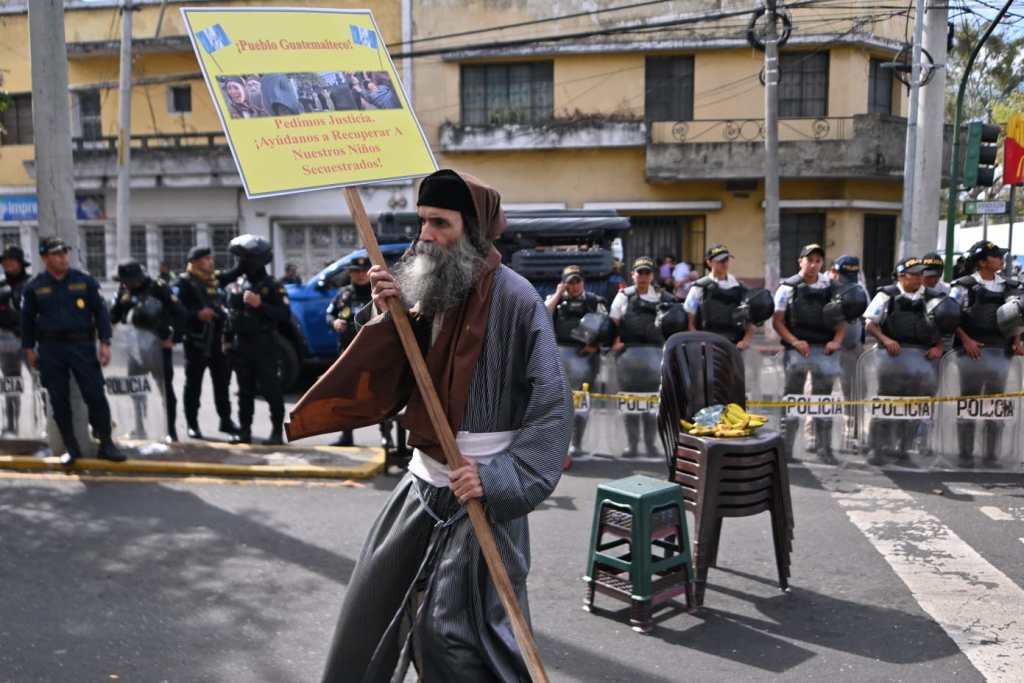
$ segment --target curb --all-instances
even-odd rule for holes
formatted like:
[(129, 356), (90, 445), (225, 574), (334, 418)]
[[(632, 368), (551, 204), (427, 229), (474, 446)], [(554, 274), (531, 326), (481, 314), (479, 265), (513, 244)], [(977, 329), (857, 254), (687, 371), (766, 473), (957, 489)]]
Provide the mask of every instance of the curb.
[[(261, 464), (238, 464), (189, 461), (169, 461), (130, 459), (121, 463), (92, 458), (82, 458), (70, 467), (63, 466), (56, 457), (41, 458), (29, 455), (0, 455), (0, 469), (69, 472), (81, 472), (86, 471), (119, 473), (178, 475), (197, 475), (277, 478), (358, 479), (370, 479), (384, 469), (385, 457), (381, 449), (372, 449), (377, 453), (367, 461), (353, 466), (339, 466), (304, 464), (271, 465)], [(338, 453), (342, 454), (348, 449), (323, 446), (304, 449), (303, 452)], [(239, 449), (238, 445), (230, 445), (234, 449)]]

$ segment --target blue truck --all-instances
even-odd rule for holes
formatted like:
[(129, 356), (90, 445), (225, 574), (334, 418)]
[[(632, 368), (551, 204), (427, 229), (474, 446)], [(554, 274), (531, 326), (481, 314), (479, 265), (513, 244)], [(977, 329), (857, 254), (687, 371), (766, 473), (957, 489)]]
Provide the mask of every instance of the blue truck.
[[(495, 245), (502, 252), (503, 262), (531, 281), (543, 297), (553, 292), (566, 265), (575, 264), (581, 267), (589, 290), (610, 299), (622, 282), (621, 267), (612, 244), (630, 229), (629, 219), (610, 211), (559, 210), (507, 212), (508, 229)], [(344, 255), (303, 284), (286, 286), (292, 312), (292, 324), (282, 327), (279, 341), (282, 348), (281, 378), (284, 387), (294, 386), (304, 366), (326, 366), (337, 358), (336, 335), (325, 322), (326, 309), (340, 287), (348, 283), (347, 265), (354, 259), (367, 254), (363, 248)], [(385, 260), (390, 264), (398, 260), (419, 232), (419, 218), (412, 212), (389, 213), (379, 215), (376, 230)]]

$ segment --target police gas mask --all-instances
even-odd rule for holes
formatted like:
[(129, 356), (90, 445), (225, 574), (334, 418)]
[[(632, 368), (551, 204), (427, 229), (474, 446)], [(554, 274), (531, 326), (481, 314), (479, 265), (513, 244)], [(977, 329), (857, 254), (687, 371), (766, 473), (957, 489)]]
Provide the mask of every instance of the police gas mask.
[(1017, 295), (1008, 298), (1006, 302), (997, 309), (996, 314), (997, 323), (1001, 334), (1006, 337), (1012, 337), (1019, 333), (1024, 325), (1024, 295)]
[(588, 346), (610, 343), (613, 329), (611, 321), (608, 315), (603, 313), (592, 312), (584, 314), (578, 324), (569, 334), (572, 338)]
[(960, 304), (955, 300), (946, 296), (931, 299), (926, 305), (926, 318), (928, 322), (942, 336), (953, 334), (960, 324), (961, 316)]
[(866, 292), (858, 284), (847, 284), (834, 295), (832, 299), (823, 308), (822, 314), (824, 324), (829, 328), (834, 328), (844, 321), (848, 322), (856, 319), (863, 315), (869, 303)]
[(774, 303), (771, 293), (765, 288), (749, 290), (743, 301), (733, 312), (733, 321), (741, 328), (749, 323), (760, 326), (774, 314)]

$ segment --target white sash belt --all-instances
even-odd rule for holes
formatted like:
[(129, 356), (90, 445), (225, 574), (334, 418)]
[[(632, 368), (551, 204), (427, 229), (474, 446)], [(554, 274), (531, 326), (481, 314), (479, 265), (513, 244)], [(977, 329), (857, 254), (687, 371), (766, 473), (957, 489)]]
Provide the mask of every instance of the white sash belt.
[[(510, 431), (483, 433), (458, 432), (456, 436), (457, 446), (464, 457), (473, 459), (482, 464), (488, 464), (495, 455), (509, 448), (517, 431)], [(408, 468), (409, 472), (435, 487), (448, 487), (450, 481), (448, 467), (432, 458), (418, 449), (415, 449)]]

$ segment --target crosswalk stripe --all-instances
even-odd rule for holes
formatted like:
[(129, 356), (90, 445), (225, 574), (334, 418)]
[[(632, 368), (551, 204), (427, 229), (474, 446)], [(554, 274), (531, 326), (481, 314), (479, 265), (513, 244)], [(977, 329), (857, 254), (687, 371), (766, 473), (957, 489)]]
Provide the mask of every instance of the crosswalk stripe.
[(852, 522), (865, 536), (909, 589), (917, 602), (944, 630), (987, 681), (1020, 681), (1019, 658), (1024, 649), (1024, 630), (1019, 627), (1019, 608), (1024, 602), (1024, 591), (934, 516), (917, 503), (913, 497), (893, 484), (893, 488), (866, 485), (854, 492), (833, 490), (832, 494)]
[(982, 506), (978, 510), (995, 521), (1024, 521), (1024, 508), (1018, 507), (1010, 507), (1007, 511), (994, 506)]
[(950, 482), (943, 482), (943, 486), (954, 495), (977, 497), (1011, 496), (1020, 497), (1024, 497), (1024, 487), (996, 485), (984, 488), (967, 484), (963, 484)]

